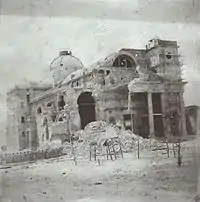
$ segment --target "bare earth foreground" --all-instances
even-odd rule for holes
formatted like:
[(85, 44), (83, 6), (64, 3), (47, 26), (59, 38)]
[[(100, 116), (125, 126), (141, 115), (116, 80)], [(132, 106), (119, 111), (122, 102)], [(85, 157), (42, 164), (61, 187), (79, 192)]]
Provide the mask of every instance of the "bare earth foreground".
[(100, 160), (101, 164), (100, 167), (97, 162), (91, 162), (87, 159), (83, 160), (78, 160), (78, 164), (76, 167), (73, 161), (63, 158), (26, 164), (13, 166), (8, 169), (1, 170), (2, 184), (2, 188), (1, 192), (3, 196), (3, 201), (18, 202), (60, 202), (62, 201), (69, 202), (135, 202), (154, 201), (161, 202), (176, 201), (186, 202), (191, 201), (194, 197), (196, 189), (196, 168), (194, 158), (191, 151), (191, 147), (183, 150), (183, 162), (182, 167), (177, 167), (177, 161), (171, 153), (170, 158), (167, 158), (166, 151), (141, 152), (141, 158), (137, 160), (136, 153), (124, 154), (124, 159), (120, 158), (114, 161), (103, 159)]

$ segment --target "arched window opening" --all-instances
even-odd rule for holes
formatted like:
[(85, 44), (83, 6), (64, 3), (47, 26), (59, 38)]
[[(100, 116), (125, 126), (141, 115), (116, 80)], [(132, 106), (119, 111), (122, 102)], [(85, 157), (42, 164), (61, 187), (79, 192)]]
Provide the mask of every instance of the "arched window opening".
[(37, 110), (37, 114), (41, 114), (42, 112), (42, 110), (40, 106)]
[(128, 68), (134, 67), (136, 66), (134, 61), (130, 56), (126, 55), (120, 55), (114, 60), (113, 67), (117, 67)]
[(58, 106), (60, 111), (64, 109), (64, 107), (66, 104), (64, 100), (64, 96), (63, 95), (59, 97)]
[(77, 103), (79, 107), (79, 112), (81, 123), (81, 129), (84, 129), (87, 124), (91, 122), (95, 121), (96, 117), (95, 116), (95, 101), (93, 97), (91, 92), (83, 92), (78, 98)]

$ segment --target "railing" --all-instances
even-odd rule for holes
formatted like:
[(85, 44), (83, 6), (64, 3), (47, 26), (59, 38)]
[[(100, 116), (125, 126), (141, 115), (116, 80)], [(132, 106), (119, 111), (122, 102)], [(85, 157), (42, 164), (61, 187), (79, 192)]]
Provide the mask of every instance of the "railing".
[(64, 154), (61, 147), (59, 148), (57, 148), (49, 150), (43, 150), (29, 151), (25, 151), (12, 153), (8, 153), (0, 154), (0, 164), (5, 164), (18, 163), (34, 161), (45, 159), (56, 158), (60, 157), (65, 155), (65, 152)]

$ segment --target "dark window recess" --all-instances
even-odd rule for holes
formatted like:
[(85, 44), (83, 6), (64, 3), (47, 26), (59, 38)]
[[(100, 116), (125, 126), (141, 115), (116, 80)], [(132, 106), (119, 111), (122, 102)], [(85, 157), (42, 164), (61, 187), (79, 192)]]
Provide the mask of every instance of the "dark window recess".
[(75, 82), (72, 82), (71, 85), (73, 88), (75, 86)]
[(171, 53), (169, 51), (166, 55), (167, 60), (168, 59), (171, 59), (172, 57)]
[(64, 96), (60, 96), (59, 99), (58, 104), (59, 110), (63, 110), (65, 105), (66, 105), (65, 101), (64, 100)]
[(26, 136), (25, 131), (22, 131), (22, 137), (25, 138)]
[(125, 114), (124, 116), (124, 120), (131, 120), (131, 114)]
[(51, 107), (52, 105), (51, 101), (50, 103), (47, 103), (47, 107)]
[(153, 113), (162, 113), (161, 97), (161, 93), (152, 93), (152, 99), (153, 109)]
[(51, 116), (52, 122), (55, 122), (56, 119), (56, 115), (53, 115)]
[(63, 118), (61, 116), (59, 119), (59, 122), (63, 122)]
[(162, 116), (158, 115), (159, 116), (154, 116), (154, 124), (155, 136), (158, 137), (163, 137), (164, 135), (164, 130)]
[(106, 75), (109, 75), (110, 74), (110, 70), (106, 70)]
[(30, 94), (27, 94), (26, 97), (28, 104), (30, 101)]
[(133, 102), (135, 106), (137, 113), (145, 115), (149, 114), (148, 113), (148, 100), (147, 93), (134, 93), (136, 94), (132, 95), (131, 99)]
[(21, 123), (25, 123), (25, 117), (23, 115), (21, 118)]
[(41, 114), (42, 112), (42, 110), (40, 106), (37, 110), (37, 114)]

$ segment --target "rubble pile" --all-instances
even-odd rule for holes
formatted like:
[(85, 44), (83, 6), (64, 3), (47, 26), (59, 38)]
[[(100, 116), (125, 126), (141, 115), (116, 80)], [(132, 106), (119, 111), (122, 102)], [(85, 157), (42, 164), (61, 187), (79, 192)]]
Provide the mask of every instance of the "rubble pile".
[[(89, 155), (91, 147), (95, 145), (96, 147), (97, 154), (101, 154), (105, 153), (106, 145), (106, 140), (108, 140), (111, 144), (111, 151), (114, 147), (115, 152), (120, 152), (120, 148), (121, 148), (123, 152), (133, 152), (138, 150), (138, 146), (139, 144), (139, 149), (140, 151), (145, 150), (152, 150), (165, 149), (167, 144), (156, 139), (150, 139), (144, 138), (135, 134), (131, 131), (120, 128), (116, 125), (110, 125), (109, 123), (102, 121), (96, 121), (90, 123), (86, 126), (84, 130), (82, 130), (75, 132), (74, 137), (78, 137), (78, 141), (73, 141), (73, 146), (75, 150), (77, 156), (81, 157), (85, 157)], [(72, 150), (72, 146), (70, 143), (66, 143), (65, 146), (66, 153), (73, 157)]]
[[(78, 131), (75, 134), (75, 136), (79, 136), (79, 140), (75, 147), (78, 154), (78, 155), (82, 156), (87, 155), (89, 154), (90, 146), (92, 145), (96, 145), (97, 147), (97, 151), (101, 152), (103, 147), (105, 144), (106, 140), (108, 140), (112, 141), (114, 148), (117, 153), (120, 149), (120, 145), (124, 152), (127, 152), (133, 150), (137, 150), (138, 148), (138, 141), (140, 146), (140, 150), (147, 149), (150, 147), (150, 141), (149, 139), (145, 139), (141, 137), (136, 135), (131, 131), (129, 130), (119, 129), (119, 127), (111, 125), (103, 121), (97, 121), (89, 123), (84, 130)], [(154, 141), (154, 145), (156, 145), (157, 141), (155, 139)]]

